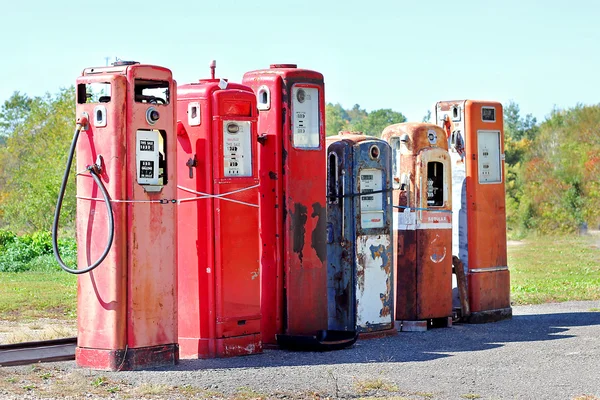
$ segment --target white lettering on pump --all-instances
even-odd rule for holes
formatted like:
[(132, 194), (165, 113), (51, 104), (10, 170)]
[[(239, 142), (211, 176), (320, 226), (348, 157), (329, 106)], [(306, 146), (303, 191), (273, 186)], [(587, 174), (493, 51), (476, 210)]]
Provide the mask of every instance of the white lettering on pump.
[(241, 121), (225, 120), (223, 123), (223, 173), (224, 177), (245, 177), (252, 176), (252, 159), (251, 136), (251, 122), (247, 121)]

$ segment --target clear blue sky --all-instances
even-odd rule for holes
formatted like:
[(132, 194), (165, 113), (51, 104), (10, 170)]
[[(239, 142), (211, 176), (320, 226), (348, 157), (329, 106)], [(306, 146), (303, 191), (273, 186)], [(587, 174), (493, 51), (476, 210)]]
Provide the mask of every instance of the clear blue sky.
[(556, 106), (563, 108), (600, 102), (600, 1), (587, 0), (407, 1), (327, 1), (220, 0), (130, 1), (33, 0), (29, 1), (5, 1), (0, 12), (0, 100), (2, 104), (16, 89), (31, 96), (53, 93), (73, 83), (84, 67), (105, 65), (105, 57), (139, 61), (169, 67), (180, 84), (208, 76), (210, 59), (217, 59), (217, 76), (240, 82), (244, 71), (268, 67), (270, 63), (296, 63), (301, 67), (317, 70), (325, 75), (327, 102), (341, 103), (346, 109), (357, 103), (368, 110), (390, 108), (403, 113), (411, 120), (420, 120), (435, 101), (464, 98), (490, 99), (505, 102), (511, 99), (520, 104), (522, 113), (532, 113), (541, 120)]

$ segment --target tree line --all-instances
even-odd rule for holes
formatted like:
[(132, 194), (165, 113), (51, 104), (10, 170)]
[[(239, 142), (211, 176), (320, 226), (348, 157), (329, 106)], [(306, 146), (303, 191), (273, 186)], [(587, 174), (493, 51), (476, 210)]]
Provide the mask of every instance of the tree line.
[[(504, 106), (506, 168), (507, 223), (511, 234), (574, 232), (584, 223), (597, 227), (600, 221), (600, 105), (578, 106), (565, 110), (553, 109), (541, 124), (530, 114), (523, 116), (517, 103), (511, 102)], [(71, 87), (54, 94), (32, 97), (16, 92), (0, 107), (0, 229), (7, 229), (20, 234), (50, 230), (57, 196), (74, 128), (75, 112), (75, 89)], [(327, 135), (333, 135), (344, 130), (359, 131), (378, 137), (387, 125), (406, 121), (406, 117), (400, 112), (389, 109), (381, 109), (368, 112), (357, 104), (347, 110), (339, 104), (327, 103), (326, 108), (326, 123)], [(61, 216), (61, 225), (70, 235), (74, 235), (75, 203), (75, 171), (72, 171)]]

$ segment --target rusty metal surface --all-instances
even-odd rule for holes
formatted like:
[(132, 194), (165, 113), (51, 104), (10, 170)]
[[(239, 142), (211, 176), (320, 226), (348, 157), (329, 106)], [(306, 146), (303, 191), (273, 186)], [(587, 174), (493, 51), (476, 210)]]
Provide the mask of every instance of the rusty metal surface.
[[(447, 150), (447, 139), (444, 131), (434, 124), (420, 123), (403, 123), (389, 126), (382, 132), (382, 137), (392, 145), (392, 155), (395, 159), (392, 178), (394, 183), (393, 200), (394, 206), (395, 252), (394, 265), (396, 272), (396, 320), (415, 320), (446, 317), (452, 315), (451, 250), (451, 220), (452, 188), (450, 178), (450, 160)], [(435, 189), (443, 192), (442, 202), (430, 207), (428, 202), (431, 177), (428, 177), (428, 166), (430, 162), (438, 163), (444, 172), (443, 185)]]
[[(78, 278), (78, 325), (79, 349), (85, 349), (91, 361), (88, 367), (103, 368), (92, 361), (98, 358), (92, 353), (107, 352), (112, 354), (127, 348), (134, 353), (136, 348), (168, 348), (172, 359), (177, 358), (175, 342), (177, 342), (176, 227), (177, 205), (171, 202), (164, 204), (146, 202), (142, 203), (113, 203), (115, 219), (115, 240), (107, 258), (97, 269)], [(174, 105), (176, 98), (175, 83), (169, 70), (161, 67), (137, 64), (107, 69), (87, 69), (77, 81), (78, 86), (94, 82), (111, 84), (110, 99), (102, 104), (106, 108), (106, 127), (96, 126), (93, 118), (87, 129), (82, 132), (77, 149), (77, 170), (81, 171), (96, 161), (98, 155), (102, 155), (104, 162), (102, 177), (112, 200), (159, 200), (176, 198), (175, 110)], [(136, 133), (138, 129), (163, 131), (167, 135), (167, 144), (165, 152), (167, 177), (168, 181), (160, 193), (147, 193), (136, 182)], [(107, 233), (104, 206), (100, 201), (79, 198), (77, 206), (78, 265), (87, 265), (101, 253)], [(146, 112), (150, 104), (134, 102), (133, 92), (136, 78), (168, 82), (170, 95), (170, 104), (152, 104), (160, 112), (160, 118), (152, 127), (146, 120)], [(98, 198), (98, 189), (87, 175), (79, 175), (77, 179), (77, 192), (79, 197)], [(99, 104), (79, 99), (76, 109), (77, 115), (86, 112), (95, 118), (94, 108)], [(138, 367), (151, 357), (139, 359)]]
[[(269, 69), (247, 72), (242, 81), (256, 92), (262, 87), (268, 88), (270, 95), (270, 108), (259, 111), (258, 134), (264, 138), (259, 149), (260, 165), (260, 212), (262, 297), (261, 301), (263, 340), (267, 343), (276, 343), (275, 334), (310, 335), (327, 327), (326, 250), (325, 149), (324, 90), (323, 75), (317, 72), (279, 65)], [(313, 149), (297, 148), (293, 146), (292, 123), (292, 90), (297, 85), (318, 90), (319, 148)]]
[[(362, 332), (385, 330), (393, 326), (393, 276), (391, 226), (391, 200), (389, 171), (390, 149), (384, 141), (360, 134), (344, 132), (327, 138), (328, 148), (328, 227), (331, 237), (328, 250), (329, 325), (331, 329), (356, 329)], [(378, 182), (361, 183), (361, 172)], [(377, 147), (378, 158), (368, 156), (373, 147)], [(365, 210), (361, 210), (361, 200), (370, 205)], [(358, 195), (374, 190), (376, 194), (369, 196)]]
[(454, 273), (456, 276), (458, 292), (460, 301), (461, 311), (461, 318), (467, 318), (470, 314), (470, 309), (468, 296), (467, 281), (463, 263), (457, 256), (453, 255), (452, 257), (453, 269)]
[[(454, 252), (464, 264), (467, 275), (470, 306), (472, 312), (510, 307), (510, 283), (500, 271), (472, 277), (470, 271), (482, 269), (507, 266), (505, 186), (504, 182), (505, 168), (503, 157), (504, 151), (503, 113), (501, 103), (492, 101), (461, 100), (437, 102), (435, 116), (437, 123), (444, 126), (449, 136), (460, 133), (463, 140), (462, 146), (450, 148), (455, 187), (462, 188), (455, 193), (453, 205), (456, 218), (453, 225)], [(478, 141), (479, 132), (495, 131), (500, 133), (501, 174), (502, 182), (492, 183), (479, 183), (478, 159), (480, 152)], [(482, 107), (495, 108), (495, 121), (482, 121)], [(476, 288), (470, 287), (472, 281), (476, 282)], [(481, 288), (487, 290), (482, 293)]]

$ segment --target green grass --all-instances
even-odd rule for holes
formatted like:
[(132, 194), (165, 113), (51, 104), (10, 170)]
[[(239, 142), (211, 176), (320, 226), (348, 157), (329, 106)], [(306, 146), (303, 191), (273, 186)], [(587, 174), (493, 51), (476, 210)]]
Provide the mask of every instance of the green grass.
[(17, 320), (43, 318), (72, 319), (76, 317), (77, 295), (77, 277), (62, 271), (58, 272), (50, 272), (33, 271), (16, 273), (8, 272), (0, 272), (0, 319), (7, 320)]
[(524, 240), (524, 245), (508, 246), (508, 263), (511, 273), (511, 297), (514, 304), (539, 304), (549, 302), (557, 302), (583, 300), (600, 300), (600, 243), (600, 235), (590, 236), (530, 237)]
[[(600, 235), (592, 236), (530, 237), (523, 240), (524, 245), (508, 246), (508, 255), (511, 278), (512, 300), (514, 304), (534, 304), (578, 300), (600, 300)], [(72, 319), (76, 318), (76, 295), (77, 277), (61, 271), (49, 270), (40, 266), (39, 270), (14, 273), (10, 272), (0, 272), (0, 320), (23, 320), (41, 318)], [(47, 264), (48, 260), (38, 258), (39, 264)]]

